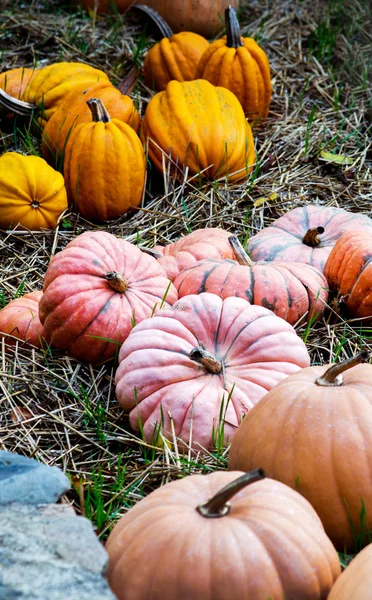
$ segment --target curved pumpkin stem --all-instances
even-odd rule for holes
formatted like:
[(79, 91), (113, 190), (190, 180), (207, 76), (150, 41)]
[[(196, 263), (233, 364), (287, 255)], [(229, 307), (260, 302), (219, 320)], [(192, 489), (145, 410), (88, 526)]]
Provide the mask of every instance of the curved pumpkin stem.
[(232, 7), (228, 6), (225, 11), (225, 22), (227, 38), (226, 45), (227, 43), (227, 47), (234, 48), (242, 47), (244, 45), (241, 39), (240, 29), (239, 22), (237, 16), (236, 10)]
[(150, 248), (140, 246), (137, 247), (143, 252), (155, 258), (156, 259), (158, 259), (162, 257), (162, 254)]
[(234, 252), (236, 260), (240, 265), (252, 267), (254, 263), (253, 262), (245, 251), (237, 236), (229, 236), (228, 240)]
[(210, 373), (217, 374), (223, 372), (223, 364), (219, 361), (210, 353), (206, 350), (203, 343), (199, 341), (199, 346), (195, 348), (189, 353), (188, 357), (193, 360), (203, 365)]
[(322, 376), (318, 377), (315, 381), (316, 385), (323, 386), (338, 386), (343, 384), (342, 373), (347, 370), (359, 364), (369, 362), (370, 356), (369, 351), (364, 351), (359, 354), (346, 360), (336, 364), (330, 367)]
[(126, 279), (119, 273), (115, 271), (111, 271), (111, 272), (106, 273), (105, 278), (108, 282), (109, 284), (116, 292), (123, 293), (126, 291), (129, 285)]
[(227, 515), (230, 511), (231, 507), (229, 503), (229, 500), (240, 491), (250, 484), (263, 479), (266, 475), (263, 469), (256, 469), (246, 473), (226, 486), (205, 503), (205, 504), (197, 506), (196, 509), (203, 517), (210, 518), (218, 518)]
[(136, 4), (131, 8), (138, 9), (147, 14), (155, 24), (159, 30), (162, 36), (165, 38), (171, 37), (173, 35), (173, 31), (165, 20), (161, 17), (159, 13), (152, 8), (148, 6), (141, 4)]
[(92, 98), (87, 100), (87, 104), (92, 114), (93, 122), (101, 122), (106, 123), (111, 121), (110, 117), (104, 105), (100, 99), (96, 98)]
[(317, 236), (325, 231), (323, 227), (319, 226), (320, 227), (316, 227), (308, 229), (302, 240), (303, 243), (311, 247), (315, 247), (320, 244), (320, 240)]
[(17, 114), (27, 116), (31, 115), (33, 111), (37, 109), (37, 105), (22, 101), (13, 97), (8, 94), (2, 89), (0, 87), (0, 104), (6, 108)]

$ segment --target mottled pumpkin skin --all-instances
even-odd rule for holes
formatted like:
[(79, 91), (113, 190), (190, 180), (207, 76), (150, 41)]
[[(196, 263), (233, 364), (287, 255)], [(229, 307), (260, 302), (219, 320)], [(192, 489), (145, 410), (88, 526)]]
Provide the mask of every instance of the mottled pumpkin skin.
[(352, 317), (363, 318), (363, 324), (367, 325), (371, 323), (372, 317), (372, 227), (370, 231), (355, 231), (345, 232), (337, 241), (329, 256), (325, 266), (325, 274), (331, 288), (339, 293), (349, 312)]
[(217, 471), (206, 475), (193, 475), (164, 485), (139, 502), (124, 515), (115, 526), (106, 543), (109, 559), (108, 580), (118, 600), (142, 600), (147, 597), (153, 600), (248, 600), (262, 600), (270, 598), (277, 600), (325, 600), (332, 585), (340, 572), (338, 556), (324, 532), (320, 521), (312, 507), (298, 494), (286, 486), (269, 479), (252, 483), (231, 499), (231, 508), (228, 514), (219, 518), (204, 518), (195, 508), (205, 503), (220, 490), (244, 473)]
[(227, 46), (226, 37), (214, 42), (206, 49), (199, 62), (195, 74), (195, 78), (206, 79), (214, 85), (225, 87), (235, 94), (242, 106), (247, 117), (251, 120), (267, 117), (272, 93), (272, 89), (270, 77), (270, 65), (266, 54), (253, 38), (241, 38), (243, 45), (237, 48)]
[(369, 544), (357, 555), (347, 567), (345, 571), (341, 574), (332, 588), (330, 595), (328, 596), (328, 600), (366, 600), (371, 597), (372, 581), (372, 544)]
[(203, 37), (197, 34), (190, 32), (181, 32), (168, 38), (164, 38), (150, 49), (145, 58), (144, 65), (144, 81), (147, 86), (158, 91), (165, 90), (168, 83), (172, 80), (176, 80), (180, 82), (193, 80), (195, 76), (196, 67), (203, 53), (209, 46), (208, 41)]
[(189, 294), (198, 294), (204, 292), (210, 292), (218, 295), (223, 299), (233, 296), (243, 298), (254, 304), (263, 306), (271, 310), (277, 315), (293, 325), (305, 317), (306, 321), (317, 319), (323, 314), (328, 297), (328, 283), (323, 274), (313, 267), (299, 263), (262, 262), (254, 263), (251, 267), (240, 265), (231, 260), (205, 259), (182, 271), (173, 282), (178, 292), (179, 299)]
[(171, 156), (171, 165), (177, 164), (178, 168), (174, 167), (175, 176), (183, 180), (188, 167), (188, 177), (195, 176), (211, 179), (219, 179), (233, 181), (247, 178), (255, 159), (253, 136), (249, 125), (246, 121), (242, 107), (236, 97), (228, 89), (215, 87), (204, 79), (188, 82), (170, 81), (165, 91), (157, 93), (150, 101), (147, 107), (142, 128), (142, 136), (148, 147), (148, 155), (161, 173), (168, 159), (165, 155)]
[(102, 101), (111, 117), (118, 119), (128, 124), (137, 132), (141, 122), (140, 116), (134, 106), (132, 99), (128, 96), (123, 94), (108, 81), (103, 81), (90, 85), (84, 89), (73, 89), (61, 103), (59, 107), (48, 121), (43, 131), (42, 140), (42, 152), (47, 161), (53, 163), (63, 159), (65, 146), (72, 131), (76, 126), (85, 123), (92, 123), (92, 115), (86, 101), (92, 98), (98, 98)]
[(45, 160), (37, 156), (26, 156), (13, 152), (7, 152), (0, 157), (0, 228), (9, 229), (17, 225), (21, 228), (33, 230), (52, 229), (56, 226), (61, 213), (67, 209), (67, 196), (63, 176), (47, 164)]
[(69, 199), (76, 211), (89, 221), (100, 223), (104, 221), (118, 218), (130, 209), (139, 205), (141, 201), (145, 182), (146, 166), (146, 160), (142, 144), (135, 131), (127, 124), (117, 119), (113, 119), (106, 123), (100, 122), (82, 123), (73, 129), (66, 144), (64, 162), (64, 178)]
[[(172, 284), (166, 293), (169, 283), (162, 269), (155, 259), (142, 252), (135, 246), (106, 232), (86, 232), (69, 243), (64, 250), (54, 256), (47, 270), (44, 281), (44, 294), (40, 303), (40, 319), (44, 326), (46, 339), (56, 348), (67, 351), (76, 358), (93, 364), (112, 358), (117, 352), (120, 345), (129, 334), (133, 325), (150, 316), (155, 308), (159, 308), (166, 294), (165, 306), (174, 303), (178, 296)], [(122, 293), (115, 291), (106, 279), (106, 274), (112, 272), (120, 273), (128, 283), (128, 289)]]
[[(372, 220), (366, 216), (358, 213), (351, 213), (343, 209), (313, 205), (309, 205), (293, 209), (250, 238), (248, 244), (248, 251), (254, 261), (291, 261), (307, 263), (323, 272), (325, 263), (338, 238), (346, 231), (357, 230), (366, 230), (372, 232)], [(324, 228), (324, 233), (318, 235), (320, 243), (314, 247), (309, 246), (303, 243), (303, 237), (310, 228), (315, 228), (320, 226)]]
[(0, 310), (0, 339), (5, 338), (7, 344), (14, 345), (16, 342), (15, 338), (26, 342), (40, 348), (42, 346), (42, 342), (44, 335), (44, 329), (40, 322), (38, 315), (39, 302), (42, 296), (42, 291), (36, 291), (24, 295), (9, 302), (4, 308)]
[(204, 229), (199, 229), (166, 246), (155, 246), (153, 250), (161, 254), (158, 260), (169, 278), (172, 281), (185, 269), (190, 267), (200, 260), (206, 257), (211, 258), (234, 258), (234, 252), (228, 240), (232, 233), (218, 228), (206, 228)]
[(357, 365), (342, 374), (343, 384), (339, 386), (319, 386), (314, 381), (327, 370), (329, 366), (314, 366), (300, 371), (281, 382), (265, 396), (248, 414), (238, 429), (231, 446), (229, 458), (229, 469), (249, 470), (258, 466), (264, 469), (267, 476), (276, 479), (297, 490), (312, 504), (323, 523), (326, 533), (339, 551), (355, 552), (354, 541), (349, 521), (351, 517), (357, 536), (360, 528), (361, 498), (366, 508), (366, 520), (363, 524), (370, 530), (372, 526), (372, 481), (370, 475), (372, 468), (372, 365)]
[(16, 99), (23, 100), (24, 93), (26, 88), (35, 74), (38, 70), (36, 69), (20, 67), (15, 69), (8, 70), (0, 74), (0, 88), (4, 90), (8, 94)]
[(67, 62), (55, 63), (38, 70), (25, 90), (23, 97), (24, 101), (36, 104), (40, 107), (40, 117), (39, 122), (41, 127), (45, 127), (46, 123), (57, 109), (65, 97), (68, 92), (75, 88), (85, 89), (88, 85), (104, 80), (108, 80), (107, 75), (102, 71), (84, 63)]
[[(309, 358), (305, 345), (290, 325), (263, 307), (253, 306), (241, 298), (228, 298), (224, 301), (214, 294), (205, 293), (198, 295), (190, 295), (180, 300), (169, 310), (161, 310), (154, 318), (145, 320), (135, 327), (120, 350), (119, 365), (115, 378), (117, 399), (125, 410), (130, 411), (130, 424), (136, 431), (141, 420), (145, 437), (149, 442), (153, 437), (154, 427), (164, 419), (164, 435), (172, 441), (168, 410), (174, 419), (175, 434), (188, 444), (192, 425), (192, 444), (194, 448), (209, 448), (213, 447), (212, 428), (218, 429), (221, 404), (231, 395), (226, 411), (223, 441), (231, 440), (241, 419), (264, 394), (283, 378), (309, 364)], [(189, 353), (201, 344), (223, 364), (223, 372), (214, 375), (202, 364), (188, 357)]]

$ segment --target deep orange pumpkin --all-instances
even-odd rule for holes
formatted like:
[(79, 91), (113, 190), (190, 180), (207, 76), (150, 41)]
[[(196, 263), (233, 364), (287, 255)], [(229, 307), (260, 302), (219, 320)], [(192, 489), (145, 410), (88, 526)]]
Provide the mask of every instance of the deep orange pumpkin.
[(4, 308), (0, 310), (0, 338), (5, 338), (6, 342), (12, 345), (16, 343), (16, 339), (24, 341), (40, 348), (44, 337), (44, 330), (38, 316), (39, 304), (42, 295), (42, 291), (34, 291), (26, 294), (9, 302)]

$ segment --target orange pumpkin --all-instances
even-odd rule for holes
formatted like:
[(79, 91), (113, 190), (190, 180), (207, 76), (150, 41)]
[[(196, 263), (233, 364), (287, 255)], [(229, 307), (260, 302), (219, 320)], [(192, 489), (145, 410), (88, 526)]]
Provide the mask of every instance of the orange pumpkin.
[(371, 597), (372, 583), (372, 544), (369, 544), (355, 557), (346, 569), (340, 576), (332, 588), (330, 595), (328, 596), (328, 600), (367, 600)]
[(4, 72), (0, 74), (0, 88), (4, 90), (8, 94), (13, 97), (22, 101), (26, 88), (38, 70), (37, 69), (27, 68), (22, 67), (20, 68), (12, 69)]
[(44, 335), (44, 329), (40, 322), (38, 315), (39, 303), (42, 296), (42, 291), (35, 291), (24, 295), (9, 302), (4, 308), (0, 310), (0, 338), (5, 338), (6, 342), (12, 345), (16, 343), (16, 339), (21, 340), (40, 348), (42, 346), (42, 342)]

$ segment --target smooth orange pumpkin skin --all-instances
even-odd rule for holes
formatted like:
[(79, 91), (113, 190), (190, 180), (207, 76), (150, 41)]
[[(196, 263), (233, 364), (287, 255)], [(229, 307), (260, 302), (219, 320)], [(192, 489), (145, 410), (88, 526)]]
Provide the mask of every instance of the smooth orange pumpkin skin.
[(67, 195), (63, 176), (47, 164), (45, 160), (37, 156), (25, 156), (15, 152), (7, 152), (0, 157), (0, 228), (7, 229), (17, 225), (21, 228), (33, 230), (52, 229), (57, 225), (59, 217), (67, 208)]
[(367, 600), (371, 597), (372, 581), (372, 544), (369, 544), (356, 556), (339, 577), (334, 585), (327, 600)]
[(187, 82), (170, 81), (165, 90), (156, 94), (148, 104), (142, 126), (142, 136), (148, 147), (148, 155), (158, 170), (162, 172), (164, 167), (163, 159), (164, 153), (172, 159), (171, 165), (177, 163), (179, 168), (173, 168), (177, 178), (184, 179), (186, 166), (188, 170), (188, 176), (195, 176), (212, 179), (219, 179), (232, 181), (246, 179), (255, 161), (255, 152), (252, 131), (245, 119), (243, 110), (235, 95), (225, 88), (214, 86), (205, 80), (198, 80)]
[(242, 106), (247, 117), (251, 120), (267, 117), (272, 93), (269, 61), (266, 54), (253, 38), (241, 38), (243, 46), (237, 48), (227, 47), (226, 36), (222, 39), (214, 42), (206, 49), (197, 66), (194, 78), (206, 79), (214, 85), (225, 87), (235, 94)]
[(346, 232), (339, 237), (329, 256), (325, 265), (325, 274), (331, 288), (339, 293), (349, 312), (353, 317), (362, 318), (365, 325), (371, 323), (372, 315), (372, 228), (371, 232), (365, 231), (354, 231)]
[(338, 556), (324, 531), (319, 519), (307, 501), (288, 487), (269, 479), (252, 483), (230, 500), (231, 511), (221, 518), (205, 518), (197, 512), (196, 507), (203, 504), (221, 489), (244, 473), (217, 471), (206, 475), (193, 475), (164, 485), (139, 502), (120, 519), (107, 539), (106, 548), (109, 555), (108, 579), (111, 587), (119, 600), (142, 600), (147, 597), (153, 600), (232, 600), (262, 600), (268, 598), (279, 600), (325, 600), (332, 585), (340, 572)]
[(26, 88), (35, 74), (38, 70), (36, 69), (20, 67), (15, 69), (8, 70), (0, 74), (0, 88), (4, 90), (8, 94), (13, 97), (17, 99), (23, 100), (23, 96)]
[(128, 124), (138, 133), (141, 119), (130, 97), (123, 94), (108, 81), (103, 81), (90, 85), (84, 89), (73, 89), (66, 97), (48, 121), (43, 131), (42, 140), (42, 151), (45, 158), (52, 163), (63, 157), (65, 146), (73, 129), (81, 123), (90, 123), (93, 117), (86, 102), (91, 98), (100, 98), (112, 118), (118, 119)]
[(231, 470), (249, 470), (258, 466), (264, 469), (267, 475), (294, 488), (310, 502), (318, 514), (329, 537), (339, 551), (355, 552), (354, 541), (349, 521), (351, 517), (357, 536), (360, 528), (360, 516), (363, 500), (366, 510), (366, 528), (372, 529), (372, 481), (370, 475), (372, 468), (372, 364), (357, 365), (343, 373), (343, 385), (323, 387), (315, 384), (315, 380), (327, 370), (330, 366), (313, 366), (297, 372), (281, 382), (260, 400), (247, 415), (239, 427), (232, 442), (228, 465)]
[(145, 58), (144, 65), (144, 81), (147, 86), (158, 91), (165, 90), (168, 83), (172, 80), (176, 80), (180, 82), (194, 79), (197, 65), (203, 53), (209, 46), (208, 41), (203, 37), (197, 34), (190, 32), (181, 32), (168, 38), (164, 38), (150, 49)]
[(38, 316), (39, 303), (42, 296), (42, 291), (35, 291), (24, 295), (9, 302), (4, 308), (0, 310), (0, 338), (5, 338), (7, 344), (13, 345), (17, 344), (15, 338), (19, 339), (39, 348), (42, 346), (42, 341), (44, 337), (44, 330)]

